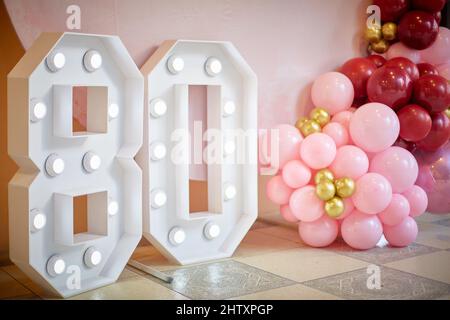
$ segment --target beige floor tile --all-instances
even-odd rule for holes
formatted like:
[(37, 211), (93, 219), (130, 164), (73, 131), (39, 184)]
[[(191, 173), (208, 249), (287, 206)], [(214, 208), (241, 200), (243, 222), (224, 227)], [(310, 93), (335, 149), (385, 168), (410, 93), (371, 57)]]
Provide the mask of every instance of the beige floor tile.
[(399, 270), (407, 272), (431, 279), (443, 282), (450, 284), (450, 252), (446, 251), (440, 251), (429, 254), (406, 259), (386, 264), (386, 266)]
[(433, 222), (450, 218), (450, 214), (437, 214), (425, 213), (420, 216), (415, 218), (417, 221), (422, 222)]
[(239, 261), (289, 279), (300, 282), (328, 276), (361, 268), (366, 267), (368, 263), (320, 249), (316, 249), (308, 247), (300, 247), (300, 248), (251, 257), (236, 258), (235, 260)]
[(415, 242), (424, 245), (441, 249), (450, 249), (450, 228), (435, 223), (423, 222), (419, 221), (418, 225), (419, 229), (417, 238)]
[(304, 244), (301, 239), (297, 230), (297, 228), (292, 228), (284, 226), (271, 226), (273, 227), (269, 227), (256, 230), (256, 232), (260, 232), (266, 234), (280, 238), (298, 243), (304, 245)]
[(277, 252), (291, 249), (299, 247), (299, 243), (293, 242), (258, 231), (250, 231), (245, 237), (235, 252), (233, 257), (247, 257), (265, 254), (272, 252)]
[(11, 299), (26, 296), (33, 296), (33, 294), (23, 285), (6, 272), (4, 270), (3, 266), (0, 270), (0, 299)]
[(290, 286), (269, 290), (255, 293), (232, 298), (229, 300), (336, 300), (340, 298), (330, 294), (311, 288), (305, 286), (300, 284)]

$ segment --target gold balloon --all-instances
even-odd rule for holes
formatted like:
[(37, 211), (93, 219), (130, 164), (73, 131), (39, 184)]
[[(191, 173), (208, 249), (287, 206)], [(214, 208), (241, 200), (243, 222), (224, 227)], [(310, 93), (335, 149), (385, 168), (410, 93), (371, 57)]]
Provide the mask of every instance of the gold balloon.
[(380, 54), (384, 53), (388, 50), (389, 46), (389, 44), (386, 40), (382, 39), (382, 40), (370, 44), (370, 48), (375, 52)]
[(314, 108), (310, 113), (310, 117), (311, 119), (316, 121), (321, 127), (325, 126), (330, 120), (330, 116), (328, 112), (325, 109), (321, 108)]
[(321, 131), (321, 127), (320, 126), (316, 121), (312, 120), (307, 120), (300, 129), (300, 130), (304, 137), (306, 137), (310, 135), (311, 134), (316, 133)]
[(334, 178), (334, 176), (332, 172), (330, 170), (326, 169), (321, 169), (315, 174), (314, 179), (316, 185), (326, 181), (330, 181), (333, 182)]
[(302, 127), (309, 119), (305, 117), (300, 117), (302, 118), (299, 118), (295, 124), (295, 127), (299, 130), (301, 130)]
[(377, 27), (370, 27), (365, 30), (365, 37), (369, 42), (373, 43), (378, 42), (382, 39), (382, 35), (381, 28)]
[(329, 217), (336, 218), (340, 216), (344, 211), (345, 207), (344, 208), (344, 203), (342, 199), (338, 197), (333, 197), (333, 198), (325, 202), (324, 208), (326, 212)]
[(445, 113), (449, 119), (450, 117), (450, 108), (449, 108), (445, 110)]
[(397, 35), (397, 26), (395, 23), (391, 22), (386, 22), (382, 27), (382, 34), (384, 39), (390, 41), (395, 40)]
[(350, 178), (344, 177), (345, 178), (340, 178), (335, 180), (335, 182), (336, 192), (339, 197), (345, 198), (349, 197), (354, 193), (355, 189), (355, 184), (354, 180)]
[(335, 196), (336, 190), (334, 185), (332, 181), (324, 181), (316, 185), (315, 192), (318, 197), (319, 198), (324, 201), (325, 201), (329, 200)]

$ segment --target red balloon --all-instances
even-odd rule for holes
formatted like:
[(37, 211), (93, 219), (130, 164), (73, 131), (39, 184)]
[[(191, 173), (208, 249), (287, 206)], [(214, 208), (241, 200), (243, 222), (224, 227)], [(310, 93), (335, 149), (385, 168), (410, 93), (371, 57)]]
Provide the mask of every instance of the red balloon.
[(373, 0), (373, 4), (380, 7), (381, 15), (381, 20), (385, 22), (394, 22), (398, 20), (402, 15), (408, 11), (409, 7), (409, 0)]
[(353, 96), (357, 99), (362, 98), (367, 96), (366, 86), (369, 78), (377, 68), (374, 62), (368, 59), (364, 58), (353, 58), (344, 63), (341, 68), (341, 72), (348, 77), (351, 81), (353, 85), (355, 95)]
[(418, 80), (419, 76), (419, 71), (416, 65), (410, 60), (406, 58), (402, 57), (396, 57), (387, 61), (385, 64), (386, 67), (391, 66), (398, 67), (406, 71), (410, 77), (412, 81)]
[(375, 63), (375, 64), (377, 67), (378, 68), (384, 65), (386, 61), (386, 59), (382, 56), (377, 54), (373, 54), (371, 55), (370, 55), (366, 58), (368, 59)]
[(411, 152), (415, 151), (417, 148), (417, 146), (415, 142), (409, 142), (400, 138), (398, 138), (396, 142), (395, 141), (394, 146), (402, 147), (402, 148), (406, 149)]
[(433, 14), (433, 15), (438, 25), (439, 25), (441, 21), (442, 15), (440, 11), (437, 12)]
[(432, 75), (439, 75), (437, 68), (432, 65), (428, 63), (420, 63), (416, 65), (419, 71), (420, 77), (431, 74)]
[(417, 146), (421, 149), (427, 151), (434, 151), (438, 149), (450, 140), (450, 121), (448, 117), (443, 112), (432, 115), (432, 127), (428, 135), (422, 140), (417, 143)]
[(400, 137), (406, 141), (411, 142), (416, 142), (421, 140), (425, 138), (429, 133), (431, 129), (432, 125), (432, 121), (428, 111), (418, 105), (414, 104), (410, 104), (405, 106), (398, 111), (397, 114), (400, 124)]
[(389, 67), (383, 66), (375, 71), (369, 79), (367, 83), (367, 91), (369, 102), (377, 102), (385, 104), (394, 109), (398, 109), (408, 103), (412, 94), (412, 82), (406, 71), (398, 67)]
[(422, 11), (410, 11), (403, 15), (398, 26), (398, 36), (400, 41), (407, 46), (411, 48), (421, 50), (429, 47), (436, 39), (439, 29), (436, 20), (432, 14)]
[(432, 113), (437, 113), (446, 110), (450, 105), (450, 84), (444, 77), (437, 75), (426, 75), (420, 78), (416, 82), (415, 80), (413, 90), (414, 92), (413, 97), (415, 102), (422, 106), (426, 108)]
[(427, 12), (431, 13), (435, 13), (441, 11), (445, 5), (445, 0), (412, 0), (412, 7), (417, 10), (427, 11)]

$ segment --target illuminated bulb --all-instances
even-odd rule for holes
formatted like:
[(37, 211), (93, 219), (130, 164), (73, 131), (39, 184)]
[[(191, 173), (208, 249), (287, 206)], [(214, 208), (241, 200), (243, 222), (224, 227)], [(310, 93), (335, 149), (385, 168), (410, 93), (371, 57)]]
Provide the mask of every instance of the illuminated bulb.
[(101, 67), (102, 63), (102, 57), (98, 51), (94, 50), (90, 50), (85, 53), (85, 54), (83, 58), (83, 63), (85, 67), (89, 72), (93, 72)]
[(111, 216), (113, 216), (117, 214), (119, 210), (119, 207), (118, 202), (111, 199), (110, 198), (108, 205), (108, 214)]
[(165, 205), (167, 201), (167, 197), (165, 192), (160, 189), (156, 189), (151, 192), (151, 206), (156, 209), (160, 208)]
[(181, 58), (176, 56), (172, 56), (168, 59), (167, 66), (169, 70), (172, 74), (176, 74), (180, 72), (184, 69), (184, 60)]
[(150, 147), (151, 153), (151, 159), (155, 161), (163, 159), (166, 155), (166, 148), (164, 144), (159, 142), (154, 142), (156, 143), (152, 143)]
[(108, 115), (110, 119), (114, 119), (118, 117), (119, 113), (119, 106), (117, 104), (113, 103), (111, 103), (108, 108)]
[(230, 116), (235, 112), (236, 108), (235, 103), (232, 101), (226, 101), (223, 107), (223, 114), (225, 117)]
[(184, 242), (186, 237), (186, 235), (183, 229), (179, 227), (175, 227), (171, 229), (169, 233), (169, 238), (170, 242), (174, 245), (178, 245)]
[(211, 240), (212, 239), (217, 238), (220, 234), (220, 230), (221, 232), (219, 225), (216, 224), (212, 222), (210, 222), (205, 226), (204, 230), (204, 234), (206, 238)]
[(224, 153), (225, 155), (229, 155), (235, 152), (236, 148), (235, 142), (231, 140), (227, 140), (229, 141), (225, 141), (224, 146)]
[(222, 70), (222, 65), (220, 61), (216, 58), (211, 57), (209, 58), (208, 58), (205, 65), (205, 69), (208, 75), (213, 76), (215, 76), (219, 74)]
[(46, 215), (38, 209), (34, 209), (32, 210), (31, 211), (31, 230), (32, 232), (36, 232), (44, 228), (46, 224)]
[(65, 261), (58, 255), (54, 255), (47, 261), (47, 265), (46, 267), (48, 272), (50, 276), (55, 277), (64, 273), (66, 266)]
[(46, 63), (48, 67), (52, 72), (56, 72), (64, 67), (66, 61), (65, 56), (63, 53), (54, 51), (46, 58)]
[(84, 167), (86, 171), (90, 172), (90, 173), (95, 171), (99, 169), (101, 165), (101, 158), (96, 154), (92, 152), (87, 152), (84, 156), (82, 161), (83, 163), (83, 167)]
[(98, 266), (101, 262), (102, 260), (102, 256), (101, 252), (96, 249), (94, 248), (96, 247), (90, 247), (85, 251), (84, 256), (84, 261), (87, 266), (91, 268)]
[(56, 154), (52, 154), (46, 159), (45, 166), (46, 171), (50, 176), (54, 177), (60, 174), (64, 171), (65, 165), (65, 164), (62, 158), (61, 158)]
[(226, 201), (235, 198), (235, 197), (237, 193), (236, 187), (230, 183), (226, 183), (224, 186), (224, 197)]
[(163, 116), (166, 112), (167, 110), (167, 106), (164, 100), (160, 99), (155, 99), (150, 102), (150, 112), (153, 117), (156, 118)]
[(41, 101), (35, 101), (31, 103), (33, 104), (32, 105), (30, 117), (32, 122), (36, 122), (41, 120), (46, 116), (47, 112), (47, 108), (45, 104)]

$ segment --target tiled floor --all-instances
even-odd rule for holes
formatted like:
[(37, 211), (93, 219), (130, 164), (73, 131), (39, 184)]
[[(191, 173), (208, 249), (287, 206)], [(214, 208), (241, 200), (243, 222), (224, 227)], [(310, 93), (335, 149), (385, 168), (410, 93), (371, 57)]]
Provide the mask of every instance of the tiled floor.
[[(281, 223), (279, 215), (270, 215), (258, 221), (247, 235), (232, 258), (190, 266), (181, 267), (168, 261), (154, 248), (144, 242), (135, 251), (133, 258), (173, 277), (173, 282), (168, 284), (130, 267), (125, 269), (118, 281), (114, 284), (75, 296), (71, 299), (276, 299), (441, 299), (450, 300), (450, 215), (435, 215), (425, 214), (417, 219), (419, 226), (419, 235), (415, 243), (406, 248), (379, 247), (366, 251), (353, 250), (340, 240), (328, 248), (320, 249), (311, 248), (302, 243), (294, 226)], [(17, 267), (11, 265), (0, 267), (0, 299), (36, 299), (49, 298), (38, 286), (30, 281)]]

